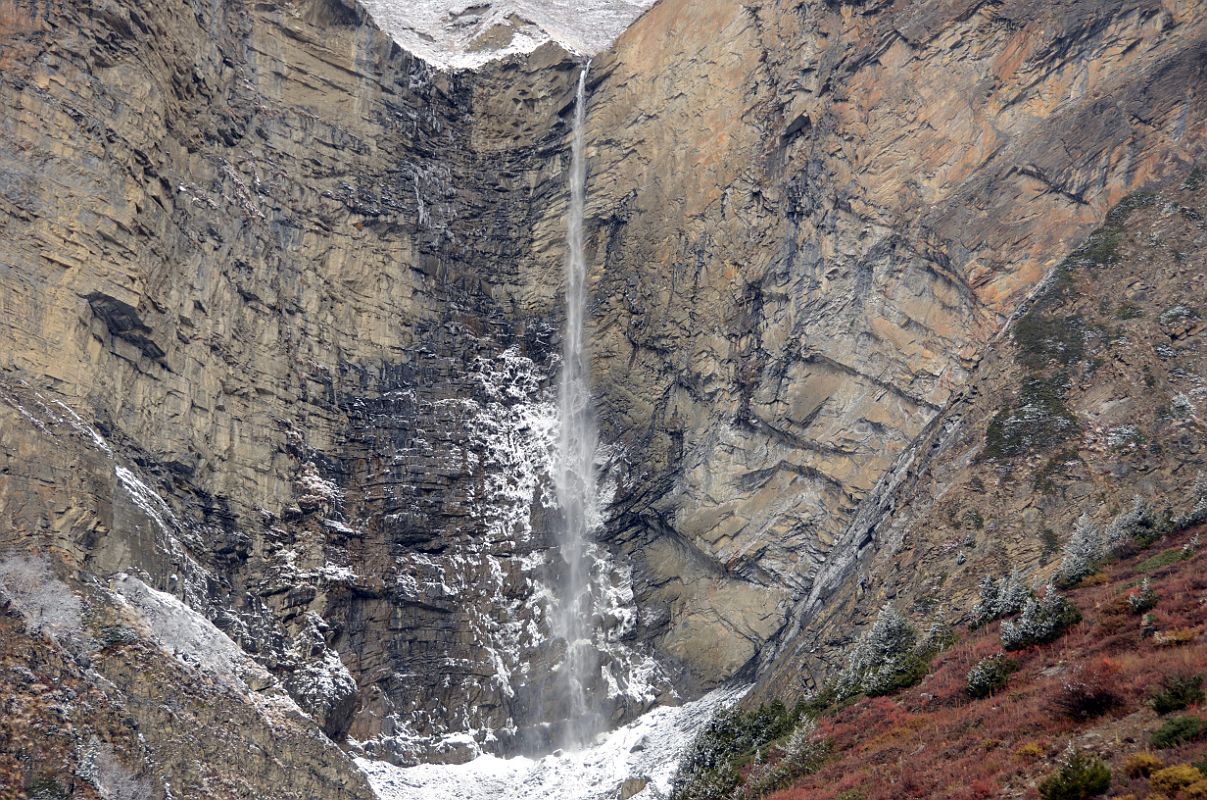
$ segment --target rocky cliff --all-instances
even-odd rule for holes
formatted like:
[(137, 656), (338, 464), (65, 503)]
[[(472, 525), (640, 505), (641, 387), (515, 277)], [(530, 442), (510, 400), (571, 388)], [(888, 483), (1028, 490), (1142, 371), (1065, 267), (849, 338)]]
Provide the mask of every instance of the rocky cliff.
[[(545, 621), (557, 571), (548, 480), (560, 311), (568, 126), (578, 63), (553, 44), (467, 72), (438, 71), (398, 48), (360, 7), (341, 0), (241, 3), (7, 0), (0, 5), (0, 230), (0, 342), (0, 548), (21, 574), (53, 567), (84, 603), (69, 653), (73, 679), (107, 687), (145, 735), (147, 754), (99, 728), (96, 738), (179, 795), (336, 796), (367, 791), (347, 762), (331, 756), (295, 790), (265, 775), (223, 790), (175, 761), (180, 727), (149, 702), (204, 668), (155, 626), (167, 607), (246, 655), (223, 722), (199, 720), (200, 738), (242, 736), (274, 757), (274, 715), (246, 698), (263, 694), (288, 707), (298, 731), (402, 763), (546, 747), (560, 700), (545, 689), (561, 655)], [(862, 575), (916, 585), (886, 525), (903, 472), (959, 414), (1008, 322), (1041, 282), (1132, 191), (1184, 178), (1203, 153), (1206, 11), (1203, 2), (804, 3), (661, 0), (591, 67), (587, 223), (593, 297), (592, 364), (602, 438), (613, 598), (596, 623), (609, 670), (599, 680), (616, 720), (762, 667), (775, 686), (797, 686), (810, 647), (838, 650), (862, 611)], [(927, 507), (947, 490), (948, 471), (910, 485)], [(992, 398), (1026, 405), (1014, 378), (997, 376)], [(1144, 277), (1162, 302), (1180, 290), (1162, 277)], [(167, 671), (137, 670), (166, 650), (179, 656)], [(1038, 558), (1033, 543), (993, 551)]]
[(536, 719), (533, 696), (515, 697), (525, 665), (551, 660), (524, 627), (543, 602), (534, 585), (548, 546), (530, 520), (540, 514), (554, 346), (549, 287), (536, 307), (522, 261), (561, 242), (536, 229), (536, 209), (561, 203), (563, 114), (573, 98), (573, 61), (553, 47), (473, 75), (442, 74), (398, 49), (353, 6), (319, 2), (274, 4), (108, 4), (86, 14), (73, 4), (15, 4), (5, 9), (5, 37), (14, 43), (4, 74), (4, 436), (3, 536), (6, 549), (59, 552), (70, 570), (100, 576), (130, 569), (198, 609), (269, 669), (333, 739), (381, 740), (386, 754), (443, 753), (447, 733), (508, 736)]
[(815, 595), (816, 575), (842, 566), (867, 542), (848, 526), (878, 485), (968, 382), (983, 355), (1020, 303), (1121, 198), (1139, 187), (1184, 175), (1202, 153), (1204, 40), (1202, 5), (913, 3), (737, 5), (663, 2), (627, 33), (602, 65), (593, 110), (592, 208), (597, 224), (597, 371), (605, 422), (634, 465), (632, 488), (616, 506), (615, 537), (639, 564), (639, 598), (652, 634), (704, 684), (742, 668), (779, 634), (797, 600)]

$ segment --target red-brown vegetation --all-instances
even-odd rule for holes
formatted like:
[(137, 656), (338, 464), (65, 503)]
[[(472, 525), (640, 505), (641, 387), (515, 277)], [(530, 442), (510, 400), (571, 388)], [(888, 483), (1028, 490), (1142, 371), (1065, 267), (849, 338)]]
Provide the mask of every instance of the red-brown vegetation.
[[(1145, 616), (1131, 613), (1126, 598), (1140, 582), (1134, 566), (1157, 549), (1181, 545), (1194, 531), (1187, 531), (1102, 571), (1102, 577), (1067, 593), (1085, 618), (1059, 641), (1013, 653), (1020, 666), (1003, 691), (985, 699), (971, 700), (965, 691), (968, 670), (982, 659), (1001, 652), (998, 622), (982, 627), (938, 657), (924, 682), (893, 696), (866, 699), (822, 719), (817, 732), (832, 740), (833, 756), (821, 770), (771, 797), (781, 800), (936, 798), (1038, 797), (1037, 782), (1055, 769), (1068, 743), (1093, 751), (1110, 765), (1114, 774), (1111, 795), (1149, 795), (1148, 777), (1135, 763), (1136, 754), (1149, 750), (1149, 737), (1163, 722), (1148, 704), (1165, 676), (1207, 672), (1207, 643), (1203, 627), (1207, 616), (1207, 550), (1149, 574), (1160, 600)], [(1207, 742), (1201, 741), (1156, 754), (1167, 764), (1191, 763), (1203, 757)], [(1131, 772), (1124, 765), (1132, 757)]]

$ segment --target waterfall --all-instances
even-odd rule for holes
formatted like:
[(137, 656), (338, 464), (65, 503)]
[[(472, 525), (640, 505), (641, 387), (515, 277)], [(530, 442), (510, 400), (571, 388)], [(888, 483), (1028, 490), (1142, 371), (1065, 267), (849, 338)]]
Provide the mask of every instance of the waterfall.
[(586, 191), (584, 139), (588, 61), (579, 75), (574, 119), (567, 235), (565, 325), (559, 393), (559, 433), (555, 476), (557, 500), (561, 515), (559, 546), (565, 570), (554, 620), (555, 633), (566, 642), (565, 659), (559, 671), (568, 704), (567, 745), (581, 745), (595, 730), (598, 712), (589, 695), (588, 682), (599, 667), (593, 644), (595, 608), (592, 593), (591, 542), (600, 525), (595, 464), (597, 437), (590, 396), (589, 371), (584, 339), (584, 321), (587, 311), (587, 268), (584, 250), (583, 222)]

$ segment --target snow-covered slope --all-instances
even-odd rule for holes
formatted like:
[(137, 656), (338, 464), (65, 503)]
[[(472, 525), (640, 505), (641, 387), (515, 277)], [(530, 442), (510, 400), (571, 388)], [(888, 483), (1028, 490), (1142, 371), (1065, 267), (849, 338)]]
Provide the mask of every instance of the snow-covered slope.
[(588, 55), (604, 49), (647, 8), (653, 4), (654, 0), (586, 0), (582, 2), (567, 0), (362, 0), (363, 4), (379, 25), (405, 49), (442, 68), (472, 68), (508, 54), (528, 52), (551, 39), (572, 51)]

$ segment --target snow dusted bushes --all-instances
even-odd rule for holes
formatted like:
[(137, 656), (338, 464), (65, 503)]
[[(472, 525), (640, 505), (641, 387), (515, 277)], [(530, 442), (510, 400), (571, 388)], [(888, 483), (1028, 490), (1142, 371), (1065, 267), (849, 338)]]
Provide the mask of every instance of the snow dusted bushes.
[(1151, 580), (1146, 576), (1137, 591), (1127, 595), (1126, 600), (1130, 611), (1134, 614), (1143, 614), (1155, 608), (1159, 601), (1159, 596), (1151, 586)]
[(936, 624), (920, 640), (914, 627), (891, 604), (886, 604), (881, 610), (875, 623), (861, 638), (849, 656), (847, 665), (838, 677), (832, 690), (834, 701), (841, 702), (863, 694), (878, 696), (917, 684), (927, 673), (933, 657), (949, 643), (950, 634), (945, 626)]
[[(777, 701), (747, 712), (735, 709), (721, 713), (704, 728), (681, 759), (672, 784), (671, 800), (728, 800), (760, 797), (819, 767), (828, 752), (827, 744), (816, 739), (814, 721), (804, 714), (803, 704), (790, 709)], [(756, 771), (742, 788), (739, 769), (751, 761), (756, 762)], [(764, 761), (764, 752), (776, 758)]]
[(45, 636), (64, 645), (79, 645), (85, 640), (82, 625), (82, 604), (69, 588), (55, 577), (46, 559), (21, 556), (13, 556), (0, 561), (0, 599), (8, 602), (21, 617), (26, 627), (31, 633)]
[(881, 687), (890, 681), (891, 674), (904, 658), (912, 652), (917, 641), (917, 633), (911, 624), (891, 605), (886, 604), (881, 610), (873, 626), (862, 636), (849, 656), (847, 666), (839, 676), (836, 687), (839, 700), (855, 696), (865, 691), (870, 687)]
[(1071, 588), (1096, 572), (1113, 556), (1135, 552), (1136, 548), (1147, 547), (1181, 526), (1181, 521), (1175, 523), (1170, 510), (1158, 513), (1148, 501), (1136, 495), (1130, 508), (1116, 516), (1104, 533), (1100, 531), (1085, 513), (1079, 518), (1072, 536), (1064, 551), (1062, 562), (1053, 579), (1058, 588)]
[(1187, 514), (1178, 519), (1176, 525), (1178, 529), (1184, 529), (1207, 522), (1207, 473), (1199, 473), (1192, 491), (1191, 499), (1193, 506)]
[(973, 627), (977, 627), (993, 621), (1023, 611), (1026, 601), (1034, 595), (1023, 581), (1019, 572), (1015, 569), (1010, 575), (998, 580), (989, 575), (984, 576), (980, 584), (980, 600), (973, 610)]
[(750, 772), (739, 794), (735, 795), (743, 800), (760, 798), (789, 785), (798, 777), (816, 771), (824, 761), (829, 752), (829, 745), (816, 737), (816, 724), (815, 719), (803, 716), (783, 743), (772, 748), (772, 760), (762, 760), (763, 753), (756, 754), (756, 765)]
[(1108, 551), (1105, 555), (1112, 555), (1128, 545), (1146, 547), (1173, 531), (1175, 526), (1169, 508), (1160, 513), (1147, 501), (1139, 496), (1135, 496), (1129, 509), (1116, 516), (1107, 530), (1105, 545)]
[(1103, 536), (1087, 515), (1083, 514), (1078, 520), (1071, 538), (1065, 548), (1060, 566), (1055, 574), (1054, 583), (1061, 588), (1069, 588), (1076, 585), (1082, 580), (1097, 571), (1108, 552)]
[(1018, 663), (1012, 659), (1000, 654), (980, 660), (968, 673), (966, 692), (970, 697), (978, 699), (988, 697), (1003, 689), (1007, 684), (1009, 675), (1018, 670)]
[(1003, 647), (1008, 651), (1019, 650), (1030, 646), (1052, 642), (1059, 638), (1070, 628), (1082, 620), (1080, 612), (1072, 603), (1057, 593), (1054, 587), (1049, 586), (1042, 598), (1029, 598), (1021, 614), (1014, 620), (1002, 622), (1001, 637)]

